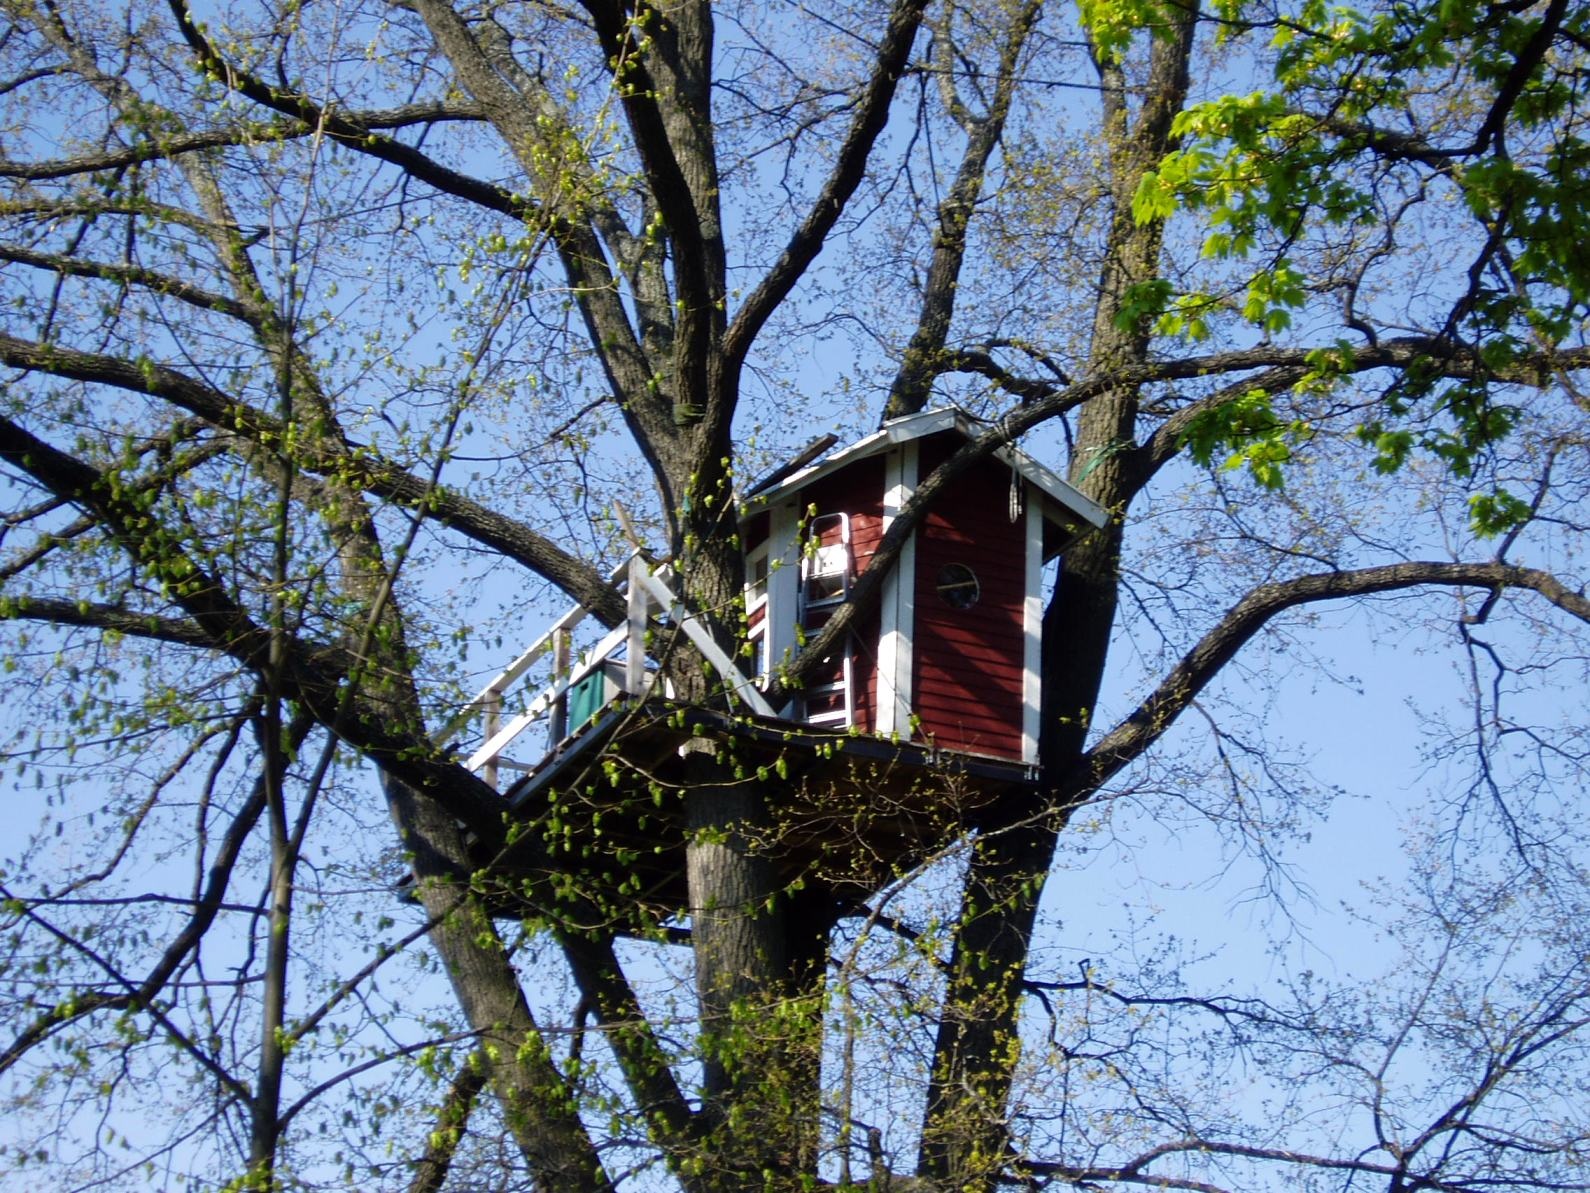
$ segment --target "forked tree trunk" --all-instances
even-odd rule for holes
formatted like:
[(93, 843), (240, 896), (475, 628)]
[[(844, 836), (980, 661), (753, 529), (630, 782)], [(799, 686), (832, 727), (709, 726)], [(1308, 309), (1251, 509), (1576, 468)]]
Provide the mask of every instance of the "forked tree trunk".
[[(918, 1170), (958, 1190), (990, 1190), (1005, 1167), (1009, 1138), (1010, 1097), (1020, 1053), (1019, 1016), (1031, 935), (1059, 833), (1075, 805), (1093, 792), (1074, 772), (1082, 755), (1105, 670), (1118, 597), (1121, 520), (1139, 482), (1125, 465), (1136, 424), (1140, 396), (1127, 386), (1095, 397), (1081, 409), (1071, 467), (1071, 483), (1112, 512), (1112, 523), (1067, 550), (1044, 622), (1039, 763), (1044, 788), (1066, 791), (1065, 801), (1038, 808), (1002, 806), (986, 817), (969, 869), (930, 1081)], [(1197, 3), (1190, 3), (1152, 44), (1145, 100), (1135, 112), (1128, 105), (1125, 72), (1105, 57), (1098, 58), (1105, 112), (1104, 128), (1112, 201), (1087, 371), (1096, 378), (1145, 359), (1150, 336), (1145, 318), (1125, 324), (1121, 317), (1135, 286), (1157, 276), (1163, 241), (1161, 222), (1137, 223), (1131, 205), (1140, 180), (1172, 146), (1171, 122), (1185, 101)]]

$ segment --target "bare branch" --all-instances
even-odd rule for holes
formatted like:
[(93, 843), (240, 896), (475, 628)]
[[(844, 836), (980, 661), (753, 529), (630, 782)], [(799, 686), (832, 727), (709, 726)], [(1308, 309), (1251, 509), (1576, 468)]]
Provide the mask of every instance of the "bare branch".
[[(312, 444), (303, 442), (304, 456), (295, 462), (306, 470), (346, 476), (368, 492), (417, 508), (479, 543), (497, 549), (554, 583), (609, 624), (617, 624), (624, 616), (624, 604), (600, 573), (531, 528), (487, 508), (462, 495), (398, 469), (368, 449), (352, 443), (333, 451), (323, 438)], [(153, 396), (178, 406), (221, 428), (232, 430), (259, 445), (270, 446), (286, 441), (278, 420), (168, 367), (40, 344), (0, 333), (0, 360), (9, 365)]]
[(346, 147), (387, 162), (440, 191), (517, 219), (533, 216), (533, 209), (524, 199), (505, 189), (450, 169), (416, 149), (390, 137), (380, 135), (359, 120), (356, 114), (338, 112), (319, 105), (303, 94), (270, 85), (225, 59), (210, 43), (182, 0), (168, 0), (169, 8), (201, 68), (212, 73), (233, 90), (268, 109), (287, 115)]
[(1398, 563), (1349, 571), (1318, 573), (1262, 585), (1243, 598), (1182, 659), (1138, 708), (1088, 750), (1070, 774), (1056, 777), (1055, 796), (1063, 806), (1090, 795), (1159, 739), (1179, 715), (1234, 656), (1278, 614), (1300, 605), (1428, 586), (1532, 591), (1574, 618), (1590, 624), (1590, 599), (1569, 589), (1548, 572), (1500, 562), (1429, 562)]
[(896, 0), (884, 37), (879, 44), (876, 61), (835, 164), (821, 193), (772, 268), (746, 299), (724, 336), (724, 354), (732, 369), (738, 367), (773, 311), (782, 303), (816, 257), (862, 179), (872, 150), (887, 121), (889, 109), (926, 7), (926, 0)]
[[(962, 108), (957, 118), (967, 130), (968, 139), (955, 180), (937, 208), (932, 255), (923, 291), (917, 325), (896, 373), (885, 408), (885, 418), (902, 416), (921, 410), (927, 402), (933, 377), (944, 368), (939, 361), (949, 332), (967, 246), (968, 230), (994, 149), (999, 145), (1016, 88), (1016, 72), (1019, 59), (1040, 10), (1036, 0), (1027, 0), (1011, 17), (998, 62), (995, 91), (985, 115), (975, 117)], [(946, 15), (940, 37), (947, 39), (952, 15)], [(952, 90), (952, 111), (961, 107)]]
[[(149, 571), (210, 640), (212, 647), (262, 674), (270, 663), (270, 636), (228, 594), (223, 584), (191, 559), (175, 536), (146, 517), (141, 508), (116, 495), (115, 486), (94, 468), (62, 452), (7, 419), (0, 419), (0, 458), (79, 507), (93, 514), (134, 560)], [(399, 780), (443, 804), (488, 842), (500, 839), (503, 831), (503, 808), (495, 792), (463, 768), (438, 754), (421, 725), (396, 723), (388, 706), (366, 700), (360, 692), (343, 686), (344, 675), (328, 665), (328, 657), (297, 642), (287, 644), (283, 695), (302, 704), (316, 719)], [(345, 705), (351, 696), (352, 714)]]
[(196, 620), (167, 617), (104, 604), (34, 597), (23, 594), (7, 596), (0, 604), (0, 619), (41, 621), (61, 625), (92, 628), (129, 636), (146, 638), (209, 651), (216, 645)]
[[(0, 159), (0, 177), (40, 181), (123, 169), (127, 167), (209, 149), (282, 142), (313, 135), (315, 124), (294, 118), (288, 121), (256, 122), (200, 132), (183, 132), (121, 148), (50, 161), (28, 162)], [(432, 101), (409, 104), (391, 109), (347, 113), (348, 120), (367, 129), (389, 129), (449, 122), (480, 121), (482, 115), (475, 105)]]
[[(160, 957), (141, 982), (116, 994), (96, 993), (77, 997), (40, 1015), (20, 1032), (0, 1056), (0, 1074), (18, 1062), (26, 1053), (72, 1023), (101, 1011), (142, 1010), (151, 1004), (194, 947), (203, 939), (223, 905), (228, 884), (243, 845), (265, 807), (264, 777), (258, 778), (248, 799), (234, 815), (209, 866), (203, 895), (180, 932), (167, 945)], [(301, 712), (288, 728), (295, 744), (301, 744), (314, 724), (312, 719)], [(237, 1096), (247, 1099), (248, 1090), (222, 1075)]]
[(424, 1153), (414, 1164), (414, 1173), (409, 1185), (409, 1193), (438, 1193), (443, 1188), (455, 1154), (476, 1101), (488, 1082), (490, 1069), (485, 1062), (472, 1056), (460, 1067), (436, 1113), (436, 1124), (427, 1135)]
[(0, 243), (0, 259), (68, 276), (96, 279), (145, 289), (157, 294), (169, 296), (197, 308), (216, 311), (245, 322), (253, 322), (248, 308), (228, 296), (203, 289), (181, 279), (139, 266), (101, 262), (63, 254), (47, 254)]

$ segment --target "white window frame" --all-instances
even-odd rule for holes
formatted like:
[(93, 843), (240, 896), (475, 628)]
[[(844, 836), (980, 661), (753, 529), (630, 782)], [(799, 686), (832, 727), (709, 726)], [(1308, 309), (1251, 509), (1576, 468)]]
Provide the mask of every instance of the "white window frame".
[[(763, 617), (759, 624), (749, 626), (748, 639), (753, 648), (753, 677), (760, 685), (765, 686), (771, 667), (771, 612), (769, 601), (772, 576), (771, 536), (745, 555), (746, 584), (745, 589), (745, 605), (747, 621), (758, 610), (763, 610)], [(764, 566), (759, 584), (754, 577), (758, 563)]]

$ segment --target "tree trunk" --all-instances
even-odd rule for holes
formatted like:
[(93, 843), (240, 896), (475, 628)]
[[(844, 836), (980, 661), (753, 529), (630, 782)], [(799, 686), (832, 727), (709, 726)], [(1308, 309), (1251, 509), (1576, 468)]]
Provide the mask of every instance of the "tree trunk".
[(468, 855), (460, 828), (436, 803), (389, 779), (384, 785), (392, 817), (412, 858), (417, 895), (434, 924), (429, 935), (478, 1044), (508, 1126), (523, 1153), (538, 1187), (553, 1193), (608, 1193), (613, 1188), (576, 1110), (576, 1100), (552, 1060), (493, 921), (460, 879), (469, 872), (458, 860)]
[[(793, 1188), (815, 1171), (823, 966), (807, 958), (792, 968), (791, 929), (802, 918), (791, 914), (790, 895), (780, 890), (770, 854), (770, 824), (761, 790), (724, 781), (710, 755), (691, 757), (691, 782), (685, 796), (688, 823), (687, 876), (700, 1017), (706, 1188), (725, 1191), (764, 1187)], [(805, 954), (813, 953), (812, 941), (801, 939)], [(826, 934), (815, 941), (826, 957)]]

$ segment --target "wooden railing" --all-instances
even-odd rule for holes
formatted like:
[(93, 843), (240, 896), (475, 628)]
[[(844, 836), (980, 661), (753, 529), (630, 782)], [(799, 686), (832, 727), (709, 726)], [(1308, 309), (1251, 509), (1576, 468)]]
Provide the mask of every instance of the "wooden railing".
[[(439, 743), (449, 741), (480, 720), (483, 742), (464, 763), (497, 789), (500, 770), (527, 772), (537, 768), (545, 754), (582, 726), (568, 725), (568, 693), (583, 680), (622, 658), (622, 676), (615, 699), (644, 697), (650, 691), (655, 673), (645, 653), (647, 628), (675, 629), (685, 634), (723, 679), (731, 695), (754, 713), (771, 717), (776, 715), (755, 683), (744, 675), (693, 614), (688, 613), (668, 585), (667, 564), (655, 571), (637, 551), (609, 575), (626, 597), (626, 619), (571, 663), (572, 634), (589, 612), (578, 604), (556, 620), (432, 737)], [(510, 719), (503, 721), (505, 697), (525, 674), (547, 654), (552, 654), (552, 681), (534, 693)], [(512, 759), (504, 752), (538, 723), (547, 726), (547, 745), (530, 761)]]

